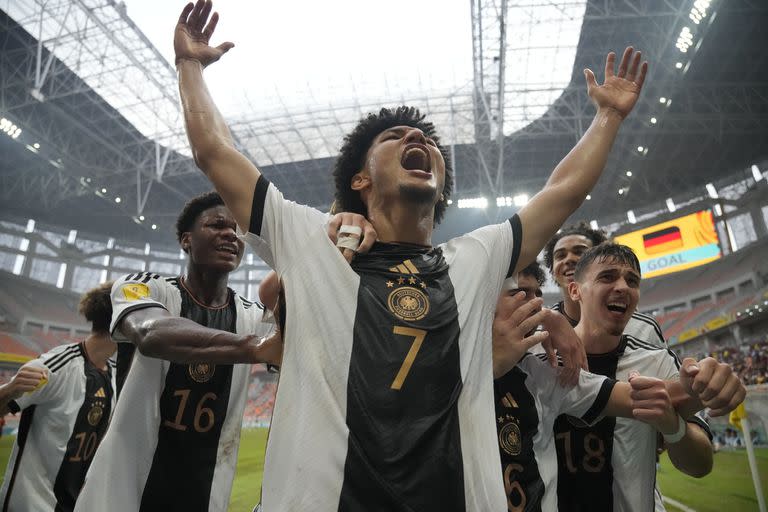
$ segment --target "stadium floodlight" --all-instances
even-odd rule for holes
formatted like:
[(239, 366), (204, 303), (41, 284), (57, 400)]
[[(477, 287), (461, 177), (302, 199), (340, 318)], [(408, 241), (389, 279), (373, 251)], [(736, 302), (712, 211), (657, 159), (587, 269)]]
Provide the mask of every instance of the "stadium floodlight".
[(595, 230), (598, 230), (599, 228), (598, 222), (595, 220), (591, 220), (590, 223), (590, 227)]
[(101, 188), (101, 193), (103, 193), (103, 194), (107, 192), (107, 189), (105, 188)]
[(519, 194), (515, 196), (514, 195), (513, 202), (515, 206), (520, 207), (525, 206), (528, 202), (529, 198), (528, 194), (522, 193), (524, 194)]
[(505, 197), (497, 197), (496, 202), (497, 207), (511, 206), (512, 204), (512, 198), (508, 196), (503, 196)]
[(655, 117), (651, 117), (650, 120), (651, 124), (656, 124), (657, 122), (657, 118)]
[(589, 193), (586, 197), (586, 199), (587, 201), (591, 200), (591, 196)]
[(707, 183), (706, 185), (706, 189), (710, 198), (717, 199), (719, 196), (716, 188), (715, 187), (712, 183)]
[(751, 172), (752, 170), (753, 177), (756, 182), (762, 180), (763, 176), (760, 170), (757, 165), (753, 164), (751, 167)]
[(117, 196), (119, 197), (115, 197), (114, 202), (120, 204), (122, 200), (121, 197)]
[(156, 230), (157, 229), (157, 225), (156, 224), (152, 224), (151, 227), (152, 230)]
[(644, 147), (642, 146), (638, 146), (637, 149), (637, 151), (642, 153), (644, 151)]
[(39, 149), (40, 148), (40, 144), (36, 142), (36, 143), (33, 144), (33, 146), (35, 149)]
[(447, 201), (448, 205), (452, 205), (453, 204), (453, 200), (451, 199), (450, 199)]
[(140, 215), (139, 218), (140, 221), (144, 221), (145, 220), (145, 216), (144, 215)]
[(618, 194), (621, 195), (623, 195), (625, 191), (625, 189), (623, 188), (619, 188), (618, 190)]
[(628, 170), (626, 172), (626, 176), (628, 177), (632, 177), (633, 174), (632, 171)]
[(659, 102), (663, 104), (664, 103), (666, 103), (667, 99), (667, 98), (662, 96), (662, 97), (659, 98)]
[(627, 213), (627, 218), (630, 223), (635, 224), (637, 221), (635, 214), (634, 214), (633, 210), (628, 210)]
[(692, 44), (693, 42), (693, 37), (691, 31), (689, 27), (686, 26), (681, 29), (681, 31), (676, 42), (676, 46), (681, 53), (686, 53)]
[(462, 209), (469, 208), (479, 209), (483, 209), (487, 208), (488, 204), (487, 198), (483, 197), (476, 198), (466, 198), (458, 200), (458, 208)]
[(683, 66), (684, 65), (680, 62), (677, 62), (675, 65), (676, 69), (681, 69)]
[(675, 212), (676, 210), (676, 206), (672, 198), (667, 198), (666, 201), (666, 205), (670, 213)]

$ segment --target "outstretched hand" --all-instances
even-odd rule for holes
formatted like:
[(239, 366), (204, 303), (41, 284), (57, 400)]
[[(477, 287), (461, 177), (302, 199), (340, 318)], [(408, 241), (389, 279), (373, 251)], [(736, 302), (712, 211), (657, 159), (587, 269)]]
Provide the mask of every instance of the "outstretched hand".
[(636, 103), (646, 77), (648, 66), (647, 60), (641, 63), (641, 52), (634, 52), (633, 47), (626, 47), (617, 73), (614, 73), (614, 69), (616, 57), (615, 53), (610, 52), (606, 58), (605, 71), (605, 80), (602, 85), (598, 84), (594, 73), (589, 69), (584, 70), (589, 96), (598, 108), (605, 108), (614, 110), (621, 118), (625, 118), (631, 111)]
[(215, 47), (208, 44), (218, 22), (219, 16), (215, 11), (211, 16), (212, 4), (211, 0), (199, 0), (194, 4), (190, 2), (183, 9), (175, 29), (174, 40), (175, 59), (177, 64), (181, 60), (196, 60), (204, 67), (216, 61), (235, 45), (231, 42), (225, 42)]

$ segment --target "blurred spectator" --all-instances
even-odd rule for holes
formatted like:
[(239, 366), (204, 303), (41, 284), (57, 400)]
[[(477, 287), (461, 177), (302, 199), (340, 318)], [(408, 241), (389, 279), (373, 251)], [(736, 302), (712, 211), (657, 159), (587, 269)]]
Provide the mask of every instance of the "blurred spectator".
[(768, 383), (768, 341), (760, 340), (762, 341), (755, 341), (736, 347), (730, 346), (721, 348), (708, 354), (699, 354), (699, 358), (707, 356), (713, 357), (719, 361), (727, 363), (732, 366), (734, 370), (739, 376), (745, 385), (762, 384)]

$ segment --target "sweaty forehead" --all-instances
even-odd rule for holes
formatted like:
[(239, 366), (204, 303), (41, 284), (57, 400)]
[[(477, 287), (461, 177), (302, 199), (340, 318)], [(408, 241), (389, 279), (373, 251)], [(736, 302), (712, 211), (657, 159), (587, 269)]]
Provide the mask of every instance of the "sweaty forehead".
[(555, 252), (562, 249), (569, 249), (580, 246), (585, 246), (588, 248), (592, 248), (592, 243), (590, 239), (583, 235), (573, 234), (575, 235), (567, 235), (558, 240), (553, 250)]

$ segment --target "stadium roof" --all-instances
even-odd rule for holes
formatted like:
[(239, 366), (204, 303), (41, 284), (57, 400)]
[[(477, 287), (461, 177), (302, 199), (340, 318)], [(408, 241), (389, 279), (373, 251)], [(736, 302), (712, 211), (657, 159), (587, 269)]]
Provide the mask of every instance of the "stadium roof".
[[(768, 158), (768, 67), (760, 33), (768, 20), (768, 4), (763, 1), (597, 1), (473, 0), (467, 3), (434, 1), (389, 3), (386, 12), (365, 12), (359, 4), (277, 2), (225, 5), (219, 31), (238, 45), (208, 78), (242, 148), (289, 198), (326, 209), (333, 197), (328, 173), (341, 138), (364, 112), (402, 103), (414, 104), (429, 113), (451, 147), (456, 165), (456, 198), (488, 197), (493, 209), (494, 198), (535, 193), (590, 123), (594, 112), (584, 90), (582, 68), (601, 70), (605, 53), (632, 44), (648, 56), (652, 69), (639, 105), (623, 127), (600, 184), (576, 216), (607, 223), (625, 217), (627, 209), (663, 209), (664, 198), (703, 193), (705, 183), (748, 176), (750, 165)], [(139, 0), (124, 3), (105, 0), (0, 1), (0, 114), (22, 130), (15, 139), (0, 134), (0, 196), (5, 214), (136, 240), (167, 241), (176, 215), (185, 199), (210, 187), (190, 159), (178, 110), (175, 74), (169, 61), (169, 32), (180, 6), (158, 1), (150, 12)]]

